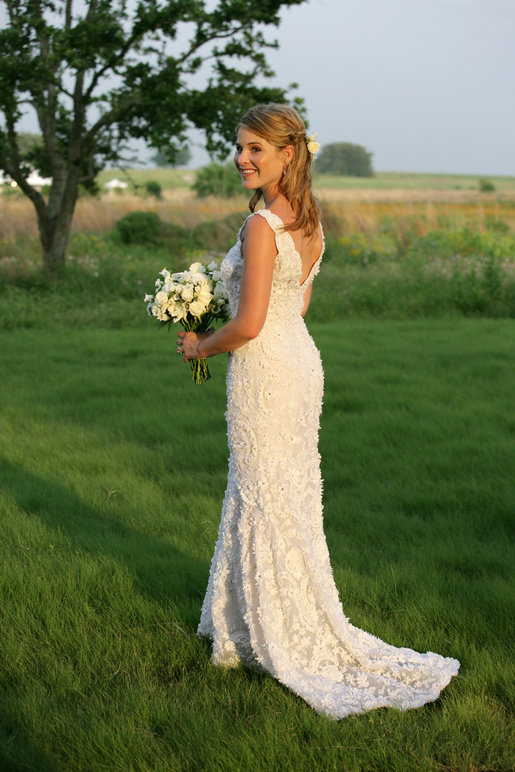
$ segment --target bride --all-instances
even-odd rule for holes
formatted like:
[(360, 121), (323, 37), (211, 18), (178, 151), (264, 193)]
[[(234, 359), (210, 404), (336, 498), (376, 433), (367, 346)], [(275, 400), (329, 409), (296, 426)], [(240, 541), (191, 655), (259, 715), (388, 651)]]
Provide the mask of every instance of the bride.
[[(333, 577), (323, 528), (322, 495), (318, 434), (323, 392), (323, 372), (319, 353), (308, 331), (303, 318), (309, 306), (313, 281), (320, 268), (324, 244), (317, 206), (311, 191), (311, 165), (316, 144), (310, 141), (298, 112), (284, 104), (255, 105), (239, 120), (234, 160), (245, 189), (255, 191), (250, 202), (251, 212), (220, 268), (230, 298), (231, 320), (213, 333), (178, 332), (177, 346), (185, 362), (229, 351), (227, 378), (227, 420), (230, 455), (228, 477), (219, 531), (197, 633), (213, 640), (213, 662), (230, 668), (240, 663), (269, 672), (319, 712), (336, 719), (380, 707), (415, 708), (435, 699), (459, 669), (459, 661), (430, 652), (422, 654), (407, 648), (397, 648), (352, 625), (344, 615)], [(253, 211), (262, 197), (265, 208)]]

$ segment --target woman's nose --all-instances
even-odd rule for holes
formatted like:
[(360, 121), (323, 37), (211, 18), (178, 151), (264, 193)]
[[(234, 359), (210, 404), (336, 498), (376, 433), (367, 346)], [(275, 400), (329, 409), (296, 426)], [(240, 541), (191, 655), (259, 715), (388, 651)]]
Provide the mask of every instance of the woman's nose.
[(241, 165), (247, 164), (249, 159), (248, 154), (245, 150), (241, 150), (237, 156), (237, 163)]

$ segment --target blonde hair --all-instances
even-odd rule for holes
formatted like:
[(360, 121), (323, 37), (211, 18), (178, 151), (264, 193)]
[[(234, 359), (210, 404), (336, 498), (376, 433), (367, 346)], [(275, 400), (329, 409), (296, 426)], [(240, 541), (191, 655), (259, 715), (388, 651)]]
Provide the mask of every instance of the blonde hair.
[[(313, 159), (307, 148), (307, 139), (305, 126), (298, 112), (288, 105), (277, 103), (259, 104), (249, 109), (239, 121), (237, 128), (246, 127), (279, 149), (291, 145), (294, 149), (293, 157), (284, 170), (279, 183), (279, 192), (283, 194), (291, 205), (295, 215), (295, 220), (285, 228), (289, 230), (302, 230), (310, 237), (318, 227), (320, 218), (319, 210), (311, 189), (311, 165)], [(250, 212), (254, 212), (256, 206), (262, 196), (261, 189), (256, 189), (249, 203)]]

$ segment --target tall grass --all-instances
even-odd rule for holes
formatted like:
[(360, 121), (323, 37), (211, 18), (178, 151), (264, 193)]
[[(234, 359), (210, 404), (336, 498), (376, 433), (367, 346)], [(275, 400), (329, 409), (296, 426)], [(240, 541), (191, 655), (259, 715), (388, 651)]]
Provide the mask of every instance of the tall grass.
[(1, 457), (0, 702), (0, 762), (6, 770), (147, 770), (166, 771), (371, 770), (505, 770), (513, 768), (509, 715), (513, 695), (509, 656), (512, 559), (508, 538), (513, 506), (513, 329), (511, 321), (475, 320), (384, 322), (350, 320), (331, 325), (309, 320), (327, 372), (320, 443), (325, 495), (325, 526), (336, 583), (350, 621), (393, 643), (460, 658), (462, 669), (437, 702), (415, 711), (380, 710), (334, 723), (320, 716), (271, 677), (213, 667), (208, 642), (194, 636), (215, 540), (226, 474), (224, 357), (211, 360), (213, 379), (196, 391), (167, 334), (153, 328), (116, 330), (54, 326), (49, 330), (23, 329), (0, 333), (3, 370), (0, 427), (3, 440)]
[[(356, 202), (352, 205), (323, 204), (322, 214), (326, 237), (326, 250), (311, 313), (320, 322), (356, 316), (387, 318), (435, 317), (461, 314), (501, 317), (515, 317), (515, 211), (510, 202), (422, 204), (410, 201), (398, 204)], [(37, 240), (27, 235), (4, 239), (0, 244), (0, 328), (40, 327), (53, 320), (73, 325), (139, 326), (146, 323), (143, 312), (136, 310), (145, 292), (151, 290), (157, 273), (163, 266), (179, 270), (195, 260), (219, 259), (229, 249), (245, 216), (244, 203), (231, 200), (223, 205), (215, 200), (179, 204), (143, 202), (147, 207), (159, 212), (163, 223), (161, 242), (123, 244), (114, 225), (129, 201), (132, 211), (142, 206), (140, 198), (103, 205), (104, 215), (95, 200), (84, 201), (77, 217), (88, 213), (97, 230), (74, 230), (71, 237), (65, 278), (50, 284), (43, 278)], [(16, 234), (15, 216), (10, 221)], [(77, 220), (76, 227), (86, 222)]]
[[(476, 194), (468, 198), (454, 197), (447, 191), (393, 191), (376, 189), (362, 191), (339, 189), (342, 197), (332, 196), (329, 190), (321, 191), (320, 199), (328, 234), (343, 229), (348, 233), (375, 233), (382, 228), (385, 219), (407, 221), (421, 233), (443, 224), (455, 223), (484, 230), (494, 223), (502, 223), (511, 230), (515, 230), (515, 204), (512, 198), (495, 197)], [(126, 214), (137, 210), (154, 211), (165, 221), (193, 228), (204, 222), (222, 218), (235, 212), (248, 213), (247, 197), (196, 199), (191, 190), (166, 191), (167, 198), (160, 200), (153, 197), (130, 194), (80, 198), (77, 203), (72, 226), (72, 233), (106, 233)], [(38, 233), (37, 222), (33, 206), (25, 197), (17, 196), (0, 196), (0, 258), (14, 254), (17, 239), (37, 239)]]

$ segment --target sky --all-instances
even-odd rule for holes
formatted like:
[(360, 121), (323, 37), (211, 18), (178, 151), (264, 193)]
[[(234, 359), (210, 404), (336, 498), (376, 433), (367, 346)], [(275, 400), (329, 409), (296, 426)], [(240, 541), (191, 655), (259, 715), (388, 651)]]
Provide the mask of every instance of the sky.
[[(281, 48), (267, 52), (267, 58), (276, 73), (275, 83), (284, 86), (297, 81), (299, 94), (305, 99), (310, 127), (322, 144), (347, 141), (363, 145), (372, 153), (375, 170), (494, 175), (515, 175), (515, 0), (311, 0), (283, 10), (281, 27), (267, 33), (278, 38)], [(208, 157), (195, 147), (193, 165), (206, 162)]]
[[(300, 84), (296, 93), (305, 99), (310, 130), (317, 131), (322, 146), (331, 142), (354, 142), (372, 152), (376, 171), (393, 171), (515, 176), (515, 0), (309, 0), (300, 5), (282, 9), (280, 28), (267, 27), (267, 37), (279, 40), (279, 50), (268, 49), (265, 56), (277, 75), (269, 82), (284, 87), (293, 82)], [(193, 168), (210, 161), (202, 146), (202, 135), (192, 135)], [(153, 154), (140, 144), (135, 151), (143, 161)], [(28, 131), (37, 130), (34, 120), (26, 119), (20, 129)]]

